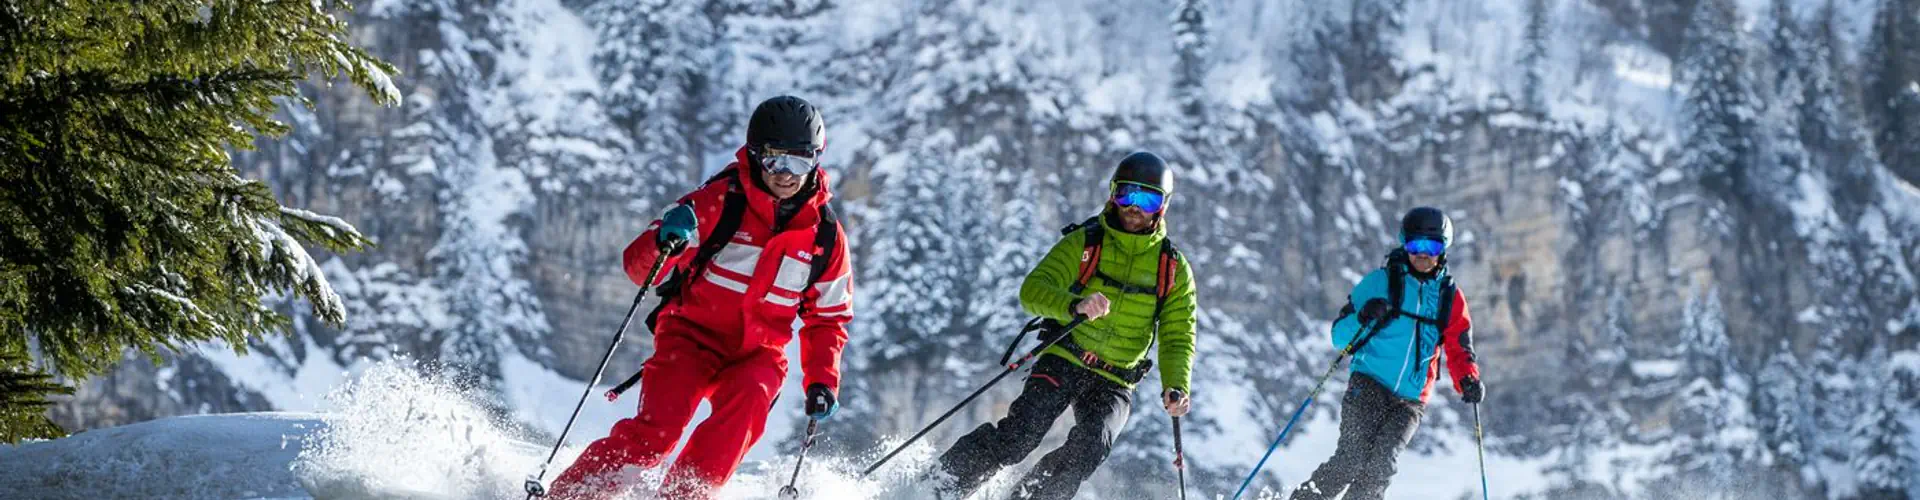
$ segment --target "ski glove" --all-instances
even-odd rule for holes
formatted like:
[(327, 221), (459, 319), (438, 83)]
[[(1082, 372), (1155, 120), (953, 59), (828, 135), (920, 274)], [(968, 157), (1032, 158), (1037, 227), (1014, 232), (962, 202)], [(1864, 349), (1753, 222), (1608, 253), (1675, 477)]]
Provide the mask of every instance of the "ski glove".
[(1388, 313), (1388, 305), (1387, 300), (1376, 298), (1366, 302), (1361, 309), (1358, 316), (1362, 325), (1371, 325), (1376, 323), (1380, 318), (1385, 317)]
[(698, 221), (691, 206), (684, 204), (679, 204), (668, 210), (662, 217), (657, 234), (657, 242), (661, 250), (666, 251), (671, 255), (677, 254), (686, 248), (687, 244), (695, 238)]
[(1468, 376), (1461, 381), (1461, 389), (1463, 402), (1471, 404), (1478, 404), (1484, 399), (1484, 386), (1480, 379), (1475, 376)]
[(807, 396), (805, 407), (806, 414), (811, 418), (817, 420), (823, 420), (831, 416), (837, 409), (837, 399), (834, 393), (826, 385), (817, 383), (808, 387), (806, 392)]

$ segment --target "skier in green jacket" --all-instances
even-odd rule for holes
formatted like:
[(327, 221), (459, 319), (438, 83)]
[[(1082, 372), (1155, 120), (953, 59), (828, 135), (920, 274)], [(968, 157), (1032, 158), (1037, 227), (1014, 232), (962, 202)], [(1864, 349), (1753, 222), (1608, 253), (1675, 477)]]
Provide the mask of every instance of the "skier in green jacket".
[(1110, 198), (1101, 215), (1070, 229), (1026, 277), (1019, 296), (1026, 311), (1061, 325), (1078, 315), (1088, 319), (1070, 332), (1053, 332), (1066, 337), (1043, 353), (1005, 419), (975, 428), (939, 458), (939, 470), (945, 473), (936, 489), (941, 498), (965, 498), (1000, 469), (1021, 462), (1038, 447), (1052, 423), (1071, 405), (1075, 424), (1063, 445), (1047, 455), (1019, 482), (1014, 499), (1069, 499), (1104, 460), (1130, 414), (1133, 388), (1155, 363), (1146, 359), (1157, 338), (1163, 407), (1176, 418), (1190, 410), (1189, 376), (1195, 348), (1195, 296), (1191, 269), (1169, 242), (1164, 217), (1173, 186), (1171, 170), (1159, 156), (1139, 151), (1122, 159), (1110, 181)]

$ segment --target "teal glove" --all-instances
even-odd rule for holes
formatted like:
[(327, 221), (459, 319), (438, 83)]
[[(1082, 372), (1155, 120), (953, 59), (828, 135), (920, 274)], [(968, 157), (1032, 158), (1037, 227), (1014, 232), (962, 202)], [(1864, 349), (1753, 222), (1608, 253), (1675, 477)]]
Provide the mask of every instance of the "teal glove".
[(823, 420), (831, 416), (837, 409), (837, 398), (833, 391), (823, 384), (815, 383), (806, 390), (807, 398), (804, 410), (810, 418), (817, 420)]
[(696, 237), (698, 224), (697, 218), (692, 208), (684, 204), (679, 204), (668, 210), (661, 219), (661, 224), (657, 232), (657, 242), (661, 250), (671, 254), (677, 254), (681, 251)]

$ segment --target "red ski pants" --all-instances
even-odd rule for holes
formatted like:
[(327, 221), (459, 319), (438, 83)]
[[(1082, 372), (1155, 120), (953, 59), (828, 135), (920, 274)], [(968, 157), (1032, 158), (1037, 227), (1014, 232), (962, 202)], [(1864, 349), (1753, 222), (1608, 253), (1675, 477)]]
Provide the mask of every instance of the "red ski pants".
[(610, 498), (620, 493), (610, 475), (628, 465), (646, 469), (657, 468), (679, 440), (703, 399), (711, 402), (712, 414), (697, 427), (668, 473), (660, 491), (660, 499), (711, 499), (733, 474), (748, 451), (763, 434), (770, 407), (784, 379), (787, 363), (783, 352), (767, 345), (727, 358), (697, 343), (688, 335), (700, 333), (666, 331), (656, 337), (656, 352), (644, 365), (638, 416), (618, 421), (608, 437), (592, 442), (573, 464), (554, 481), (553, 496), (564, 500)]

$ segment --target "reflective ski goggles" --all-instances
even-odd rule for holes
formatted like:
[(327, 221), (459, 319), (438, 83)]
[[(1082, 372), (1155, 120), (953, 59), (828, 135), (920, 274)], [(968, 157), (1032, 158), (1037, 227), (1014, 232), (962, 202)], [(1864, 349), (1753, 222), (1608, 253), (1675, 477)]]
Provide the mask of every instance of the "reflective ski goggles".
[(1437, 256), (1445, 254), (1446, 249), (1446, 244), (1442, 242), (1430, 239), (1415, 239), (1404, 243), (1403, 249), (1410, 254), (1417, 255)]
[(812, 173), (819, 166), (820, 162), (818, 155), (813, 151), (805, 150), (782, 150), (769, 148), (760, 155), (760, 165), (769, 172), (802, 176)]
[(1128, 183), (1120, 183), (1115, 190), (1111, 200), (1117, 205), (1123, 207), (1136, 207), (1147, 213), (1158, 213), (1165, 207), (1166, 197), (1163, 193), (1143, 185)]

